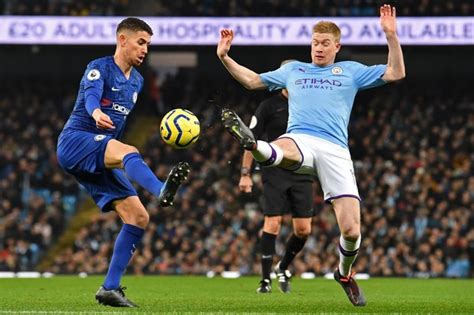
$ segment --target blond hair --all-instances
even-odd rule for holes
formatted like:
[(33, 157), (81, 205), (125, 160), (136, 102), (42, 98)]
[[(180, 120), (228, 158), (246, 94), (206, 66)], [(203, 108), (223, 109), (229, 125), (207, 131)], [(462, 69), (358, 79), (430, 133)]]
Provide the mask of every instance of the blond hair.
[(313, 34), (316, 33), (328, 33), (332, 34), (335, 38), (337, 43), (338, 42), (340, 41), (341, 34), (341, 30), (340, 29), (335, 23), (327, 21), (321, 21), (319, 22), (313, 26)]

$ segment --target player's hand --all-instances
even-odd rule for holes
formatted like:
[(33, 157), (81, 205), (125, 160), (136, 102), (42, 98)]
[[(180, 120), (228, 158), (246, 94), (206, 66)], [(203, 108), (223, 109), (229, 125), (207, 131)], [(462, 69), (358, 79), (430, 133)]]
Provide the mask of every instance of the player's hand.
[(234, 35), (233, 30), (229, 29), (224, 29), (220, 31), (220, 39), (218, 43), (217, 50), (217, 56), (221, 59), (225, 57), (228, 53), (229, 52)]
[(380, 22), (383, 30), (386, 35), (396, 35), (396, 8), (391, 6), (387, 4), (384, 4), (384, 5), (380, 7)]
[(251, 176), (246, 175), (248, 176), (241, 176), (240, 179), (239, 184), (239, 188), (241, 192), (250, 193), (252, 192), (252, 188), (253, 184), (251, 177)]
[(113, 124), (113, 122), (109, 116), (101, 111), (100, 109), (95, 109), (93, 113), (92, 114), (93, 119), (97, 122), (96, 123), (97, 128), (102, 129), (115, 129), (115, 127)]

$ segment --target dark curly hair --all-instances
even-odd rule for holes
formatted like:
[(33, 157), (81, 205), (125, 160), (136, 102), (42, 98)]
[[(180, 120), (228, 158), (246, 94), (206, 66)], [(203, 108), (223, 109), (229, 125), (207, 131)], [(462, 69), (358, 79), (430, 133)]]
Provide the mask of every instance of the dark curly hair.
[(122, 30), (130, 30), (136, 32), (140, 31), (144, 31), (153, 36), (153, 32), (151, 28), (147, 23), (140, 19), (133, 17), (129, 17), (123, 20), (118, 24), (116, 32), (118, 33)]

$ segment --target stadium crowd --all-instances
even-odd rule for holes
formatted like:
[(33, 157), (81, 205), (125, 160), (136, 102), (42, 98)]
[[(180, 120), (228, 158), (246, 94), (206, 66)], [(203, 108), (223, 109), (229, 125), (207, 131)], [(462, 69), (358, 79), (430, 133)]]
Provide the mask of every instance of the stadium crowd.
[(2, 120), (0, 127), (0, 271), (32, 271), (41, 257), (65, 228), (68, 218), (74, 213), (79, 195), (78, 184), (57, 167), (56, 156), (56, 140), (64, 122), (65, 114), (62, 109), (68, 110), (72, 98), (62, 98), (63, 94), (56, 89), (60, 84), (36, 84), (4, 80), (0, 88), (0, 116)]
[(116, 16), (127, 15), (130, 8), (128, 0), (111, 0), (105, 1), (83, 0), (7, 0), (0, 1), (0, 7), (2, 14), (9, 15), (48, 15), (71, 16)]
[[(362, 222), (363, 244), (354, 268), (359, 272), (367, 272), (374, 276), (459, 277), (473, 276), (474, 264), (474, 180), (472, 147), (474, 143), (474, 94), (467, 88), (453, 86), (449, 91), (433, 86), (418, 86), (412, 81), (371, 92), (363, 92), (356, 102), (350, 127), (352, 155), (355, 165), (360, 193), (363, 199)], [(155, 198), (141, 190), (140, 194), (150, 214), (151, 219), (140, 249), (136, 253), (128, 271), (135, 273), (180, 274), (204, 274), (210, 271), (217, 273), (225, 270), (238, 271), (243, 274), (255, 274), (259, 272), (258, 239), (263, 220), (260, 210), (260, 187), (258, 171), (253, 175), (257, 184), (252, 194), (241, 194), (237, 186), (239, 173), (241, 149), (220, 126), (218, 104), (230, 104), (249, 121), (249, 108), (257, 106), (257, 97), (242, 93), (242, 89), (227, 82), (213, 82), (209, 80), (195, 80), (181, 73), (177, 78), (169, 78), (162, 88), (163, 96), (169, 108), (185, 106), (199, 115), (203, 128), (200, 140), (192, 150), (174, 150), (162, 143), (157, 129), (149, 135), (146, 147), (142, 152), (147, 161), (161, 178), (165, 177), (170, 167), (178, 160), (188, 160), (192, 167), (191, 177), (179, 192), (174, 208), (159, 210)], [(56, 258), (52, 271), (62, 273), (104, 273), (112, 250), (111, 241), (121, 228), (118, 219), (113, 213), (105, 216), (98, 215), (76, 237), (74, 246)], [(338, 261), (337, 247), (339, 234), (331, 208), (323, 202), (319, 184), (314, 182), (314, 205), (316, 212), (313, 223), (313, 231), (302, 253), (296, 259), (293, 268), (296, 273), (313, 272), (318, 275), (334, 271)], [(277, 253), (282, 255), (284, 242), (292, 232), (287, 218), (277, 244)], [(221, 87), (217, 94), (210, 87)], [(189, 87), (184, 93), (181, 86)]]
[(122, 0), (97, 1), (87, 0), (73, 1), (69, 0), (5, 0), (0, 3), (0, 10), (3, 14), (20, 15), (52, 15), (93, 16), (136, 15), (179, 16), (376, 16), (378, 8), (382, 3), (389, 3), (397, 6), (400, 16), (469, 16), (474, 15), (474, 4), (470, 1), (451, 0), (447, 1), (435, 0), (412, 1), (408, 0), (387, 1), (383, 0), (339, 0), (335, 1), (323, 0), (289, 0), (285, 1), (277, 0), (246, 1), (229, 0), (207, 0), (203, 1), (191, 0), (166, 1), (162, 0), (157, 1), (141, 0), (136, 1)]

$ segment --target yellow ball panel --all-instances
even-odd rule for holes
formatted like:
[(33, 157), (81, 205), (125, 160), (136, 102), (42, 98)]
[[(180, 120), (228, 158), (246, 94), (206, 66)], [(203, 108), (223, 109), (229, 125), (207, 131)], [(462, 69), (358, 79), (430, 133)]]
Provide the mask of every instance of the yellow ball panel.
[(160, 131), (163, 141), (167, 144), (175, 148), (180, 149), (188, 148), (197, 141), (200, 133), (200, 124), (198, 119), (191, 111), (178, 108), (167, 113), (163, 118), (160, 125)]

